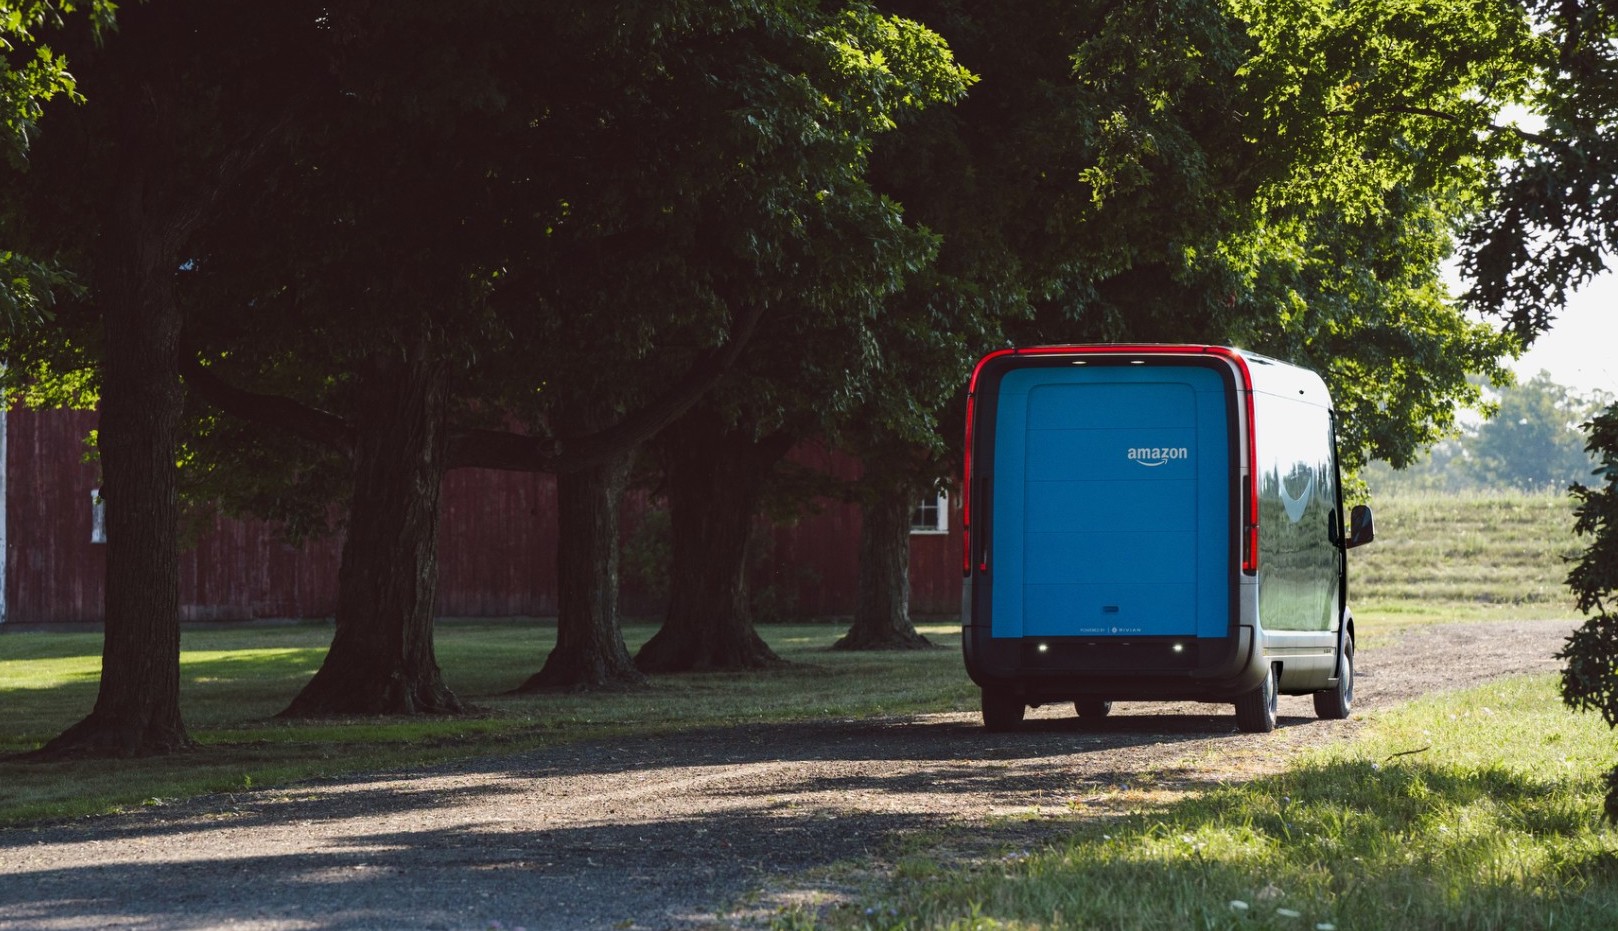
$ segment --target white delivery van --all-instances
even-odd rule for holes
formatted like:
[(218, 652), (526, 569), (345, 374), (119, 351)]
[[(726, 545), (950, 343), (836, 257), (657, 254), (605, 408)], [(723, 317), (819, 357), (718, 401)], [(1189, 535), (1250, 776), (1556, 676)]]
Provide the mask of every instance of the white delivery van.
[(1344, 520), (1331, 400), (1321, 378), (1308, 370), (1238, 349), (1196, 345), (1079, 345), (998, 350), (979, 361), (969, 386), (963, 509), (964, 540), (963, 645), (967, 671), (982, 691), (983, 721), (991, 730), (1015, 727), (1029, 706), (1071, 701), (1080, 716), (1105, 716), (1114, 700), (1193, 700), (1233, 703), (1241, 729), (1265, 733), (1275, 727), (1277, 694), (1312, 694), (1320, 718), (1346, 718), (1353, 701), (1354, 624), (1347, 606), (1347, 550), (1374, 539), (1372, 514), (1362, 505)]

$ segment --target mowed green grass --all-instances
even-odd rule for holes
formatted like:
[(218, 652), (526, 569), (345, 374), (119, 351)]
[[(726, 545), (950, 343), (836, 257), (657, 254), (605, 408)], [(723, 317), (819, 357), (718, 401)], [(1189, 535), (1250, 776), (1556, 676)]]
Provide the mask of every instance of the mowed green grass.
[[(1602, 773), (1613, 764), (1613, 739), (1599, 717), (1569, 713), (1557, 701), (1554, 676), (1503, 681), (1468, 693), (1432, 697), (1374, 716), (1365, 734), (1350, 745), (1311, 756), (1279, 776), (1222, 787), (1174, 803), (1097, 817), (1072, 811), (1070, 824), (1041, 832), (1039, 841), (988, 848), (971, 832), (936, 832), (913, 844), (870, 881), (864, 894), (832, 907), (796, 907), (778, 915), (781, 929), (1120, 929), (1455, 929), (1593, 929), (1618, 927), (1618, 832), (1601, 822)], [(1050, 811), (1029, 816), (1049, 828)]]
[[(418, 767), (448, 760), (581, 740), (634, 736), (716, 726), (976, 708), (977, 694), (962, 668), (955, 625), (921, 627), (941, 648), (930, 651), (871, 654), (833, 652), (828, 649), (845, 628), (829, 624), (764, 626), (759, 632), (793, 666), (764, 673), (658, 676), (645, 690), (523, 696), (506, 694), (539, 668), (554, 642), (554, 626), (531, 622), (442, 622), (436, 630), (437, 654), (448, 684), (477, 711), (468, 716), (291, 722), (274, 719), (321, 664), (332, 632), (324, 625), (185, 630), (181, 640), (182, 710), (198, 751), (157, 759), (39, 764), (0, 759), (0, 825), (83, 815), (214, 792), (385, 769)], [(0, 758), (35, 749), (92, 710), (99, 681), (101, 635), (39, 632), (0, 635)], [(655, 625), (630, 625), (624, 633), (632, 651), (655, 632)]]
[(1578, 617), (1565, 583), (1569, 558), (1579, 553), (1583, 544), (1573, 533), (1572, 501), (1564, 494), (1503, 492), (1486, 495), (1380, 496), (1373, 501), (1377, 531), (1376, 542), (1350, 552), (1350, 599), (1356, 618), (1375, 617), (1389, 620), (1542, 619)]

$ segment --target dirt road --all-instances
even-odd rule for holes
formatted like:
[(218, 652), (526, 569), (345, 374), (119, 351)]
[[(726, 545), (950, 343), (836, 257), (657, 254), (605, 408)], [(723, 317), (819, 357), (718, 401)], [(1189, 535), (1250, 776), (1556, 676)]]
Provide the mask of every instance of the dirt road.
[[(972, 825), (997, 814), (1096, 804), (1145, 784), (1158, 788), (1271, 773), (1302, 749), (1352, 737), (1358, 723), (1315, 721), (1309, 698), (1282, 697), (1280, 729), (1269, 735), (1240, 734), (1226, 706), (1124, 704), (1102, 722), (1080, 726), (1069, 709), (1039, 709), (1021, 733), (986, 734), (975, 715), (943, 715), (708, 731), (674, 737), (569, 747), (418, 771), (218, 797), (64, 825), (0, 831), (0, 929), (127, 928), (339, 928), (554, 929), (707, 927), (764, 888), (770, 896), (791, 895), (809, 869), (882, 851), (906, 832), (939, 825)], [(1444, 625), (1417, 629), (1399, 642), (1359, 650), (1358, 709), (1376, 710), (1430, 691), (1467, 687), (1500, 676), (1550, 671), (1572, 621)]]

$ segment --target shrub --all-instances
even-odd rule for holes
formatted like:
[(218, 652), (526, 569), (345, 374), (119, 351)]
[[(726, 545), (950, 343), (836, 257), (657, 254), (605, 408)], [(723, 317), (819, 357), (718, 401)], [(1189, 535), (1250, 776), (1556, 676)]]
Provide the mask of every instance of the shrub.
[[(1566, 583), (1576, 596), (1579, 610), (1591, 617), (1571, 636), (1557, 658), (1567, 661), (1562, 674), (1562, 696), (1565, 704), (1577, 710), (1597, 710), (1610, 727), (1618, 727), (1618, 596), (1618, 404), (1613, 405), (1584, 425), (1589, 436), (1586, 447), (1599, 464), (1594, 473), (1601, 481), (1594, 489), (1575, 483), (1569, 491), (1575, 500), (1576, 534), (1590, 537), (1590, 543), (1571, 569)], [(1610, 821), (1618, 824), (1618, 768), (1608, 775), (1605, 814)]]

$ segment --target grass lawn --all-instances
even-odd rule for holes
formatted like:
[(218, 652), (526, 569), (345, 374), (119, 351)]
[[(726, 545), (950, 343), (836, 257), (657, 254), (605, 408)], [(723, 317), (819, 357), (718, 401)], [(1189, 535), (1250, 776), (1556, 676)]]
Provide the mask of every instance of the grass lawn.
[[(747, 723), (977, 708), (977, 693), (963, 671), (956, 625), (920, 627), (942, 648), (915, 653), (847, 654), (826, 649), (845, 629), (831, 624), (762, 626), (759, 631), (779, 654), (798, 665), (778, 671), (751, 675), (687, 675), (655, 678), (648, 689), (618, 693), (517, 696), (504, 694), (537, 670), (554, 643), (554, 626), (530, 622), (449, 622), (437, 625), (437, 654), (450, 686), (480, 712), (467, 717), (286, 722), (273, 720), (320, 665), (332, 632), (324, 625), (187, 630), (182, 635), (181, 710), (200, 751), (166, 759), (38, 764), (0, 761), (0, 825), (102, 812), (192, 795), (372, 770), (415, 766), (556, 743)], [(34, 749), (88, 713), (94, 703), (99, 675), (101, 635), (40, 632), (0, 635), (0, 757)], [(653, 625), (631, 625), (624, 633), (632, 651), (655, 632)]]
[(941, 832), (913, 842), (862, 898), (828, 911), (790, 911), (777, 918), (778, 929), (878, 929), (1253, 929), (1590, 929), (1618, 927), (1618, 832), (1599, 823), (1603, 774), (1613, 762), (1613, 737), (1597, 716), (1568, 713), (1557, 700), (1554, 677), (1508, 680), (1463, 694), (1432, 697), (1373, 716), (1367, 734), (1350, 746), (1313, 755), (1281, 776), (1216, 789), (1176, 803), (1114, 817), (1075, 817), (1061, 839), (1036, 849), (1006, 848), (971, 857), (939, 858), (937, 850), (972, 849), (972, 839)]

